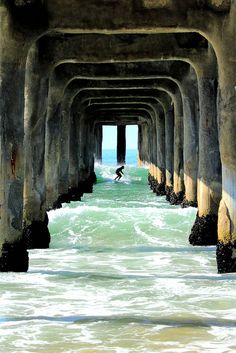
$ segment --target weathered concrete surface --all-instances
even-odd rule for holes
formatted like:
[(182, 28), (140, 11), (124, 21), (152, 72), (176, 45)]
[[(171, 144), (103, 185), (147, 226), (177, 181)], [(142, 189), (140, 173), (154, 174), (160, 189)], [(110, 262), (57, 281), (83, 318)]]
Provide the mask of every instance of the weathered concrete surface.
[(99, 162), (100, 164), (102, 161), (102, 148), (103, 132), (103, 128), (102, 124), (96, 124), (95, 127), (95, 161)]
[(45, 218), (47, 220), (46, 209), (45, 177), (44, 166), (45, 142), (45, 123), (47, 103), (48, 77), (44, 73), (38, 61), (38, 51), (35, 45), (30, 50), (28, 55), (26, 67), (27, 68), (25, 86), (25, 100), (24, 123), (24, 150), (25, 160), (24, 185), (23, 226), (24, 224), (23, 236), (28, 248), (49, 248), (50, 236)]
[(217, 257), (218, 269), (219, 272), (236, 272), (235, 252), (236, 244), (236, 137), (235, 139), (236, 123), (235, 115), (236, 109), (235, 90), (236, 84), (235, 72), (236, 66), (235, 61), (236, 53), (235, 46), (232, 46), (232, 41), (235, 37), (236, 23), (235, 24), (236, 12), (236, 5), (234, 1), (231, 4), (231, 12), (229, 16), (225, 30), (225, 36), (219, 44), (216, 50), (219, 66), (218, 114), (219, 126), (219, 132), (220, 150), (222, 165), (222, 197), (219, 208)]
[(23, 36), (14, 32), (12, 19), (4, 6), (0, 6), (0, 41), (1, 45), (0, 66), (0, 153), (0, 177), (1, 181), (0, 194), (0, 271), (25, 271), (28, 267), (28, 254), (22, 238), (23, 189), (24, 167), (23, 139), (24, 133), (24, 97), (25, 67), (27, 52), (29, 45)]
[(216, 65), (214, 54), (210, 50), (208, 61), (199, 65), (198, 74), (199, 102), (200, 113), (199, 132), (199, 157), (198, 180), (198, 214), (194, 225), (190, 235), (190, 242), (194, 245), (214, 245), (217, 241), (217, 216), (219, 204), (221, 197), (221, 166), (219, 149), (218, 134), (216, 102), (217, 91), (216, 72), (215, 73)]
[(197, 206), (197, 188), (198, 166), (198, 160), (199, 140), (198, 136), (199, 126), (199, 102), (197, 82), (197, 78), (196, 74), (193, 69), (189, 66), (189, 72), (182, 81), (181, 87), (183, 106), (184, 124), (184, 138), (183, 136), (184, 144), (183, 152), (184, 166), (184, 174), (185, 196), (182, 207), (190, 206), (195, 207)]
[[(150, 0), (68, 0), (41, 1), (37, 0), (0, 0), (0, 31), (0, 88), (1, 92), (0, 113), (1, 182), (0, 195), (1, 214), (0, 235), (1, 248), (0, 267), (2, 271), (27, 269), (27, 253), (22, 238), (22, 216), (24, 203), (24, 220), (29, 227), (36, 228), (38, 223), (46, 225), (48, 220), (43, 218), (45, 207), (50, 208), (56, 200), (60, 203), (74, 197), (79, 199), (78, 182), (87, 183), (83, 188), (91, 191), (91, 184), (94, 179), (94, 153), (98, 147), (100, 138), (95, 141), (95, 125), (100, 124), (125, 124), (131, 121), (131, 114), (135, 115), (133, 122), (139, 124), (139, 157), (141, 162), (150, 164), (154, 181), (158, 182), (164, 175), (167, 191), (173, 187), (172, 195), (180, 201), (185, 193), (184, 203), (196, 202), (196, 190), (199, 210), (194, 238), (201, 244), (212, 242), (212, 232), (216, 240), (216, 221), (218, 212), (218, 236), (217, 259), (219, 272), (236, 271), (235, 255), (236, 241), (236, 180), (235, 71), (236, 54), (235, 47), (236, 5), (234, 1), (224, 0), (187, 0), (183, 2)], [(127, 90), (131, 89), (164, 91), (170, 102), (165, 106), (165, 99), (159, 100), (163, 110), (150, 113), (150, 108), (129, 108), (120, 100), (124, 107), (110, 109), (84, 108), (75, 97), (88, 88), (109, 89)], [(38, 64), (26, 66), (26, 59), (30, 48), (35, 44), (39, 44)], [(196, 71), (198, 84), (188, 76), (183, 61), (188, 62)], [(169, 60), (179, 60), (179, 70), (166, 70)], [(177, 83), (180, 91), (173, 91), (159, 76)], [(208, 54), (215, 51), (216, 60), (207, 62)], [(110, 81), (115, 78), (126, 79), (121, 83)], [(138, 68), (140, 72), (139, 83), (135, 72)], [(151, 62), (159, 60), (158, 68)], [(115, 99), (109, 102), (112, 106), (117, 104)], [(102, 94), (100, 104), (106, 104)], [(82, 62), (88, 67), (76, 66)], [(88, 146), (84, 142), (84, 137), (89, 140)], [(33, 162), (37, 154), (39, 163)], [(76, 65), (72, 71), (69, 63)], [(197, 191), (196, 186), (196, 171), (198, 176)], [(98, 65), (114, 63), (106, 67)], [(97, 68), (88, 65), (98, 63)], [(220, 181), (222, 163), (222, 187)], [(42, 148), (45, 140), (45, 155)], [(162, 170), (164, 160), (166, 171)], [(23, 178), (25, 182), (23, 199)], [(199, 123), (197, 108), (199, 103)], [(214, 231), (208, 229), (213, 224)], [(117, 62), (124, 63), (123, 67)]]

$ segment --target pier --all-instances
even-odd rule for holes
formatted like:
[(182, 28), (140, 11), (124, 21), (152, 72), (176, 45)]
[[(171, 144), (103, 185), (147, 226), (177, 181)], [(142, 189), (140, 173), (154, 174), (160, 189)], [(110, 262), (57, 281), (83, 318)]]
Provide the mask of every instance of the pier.
[(117, 125), (117, 163), (125, 164), (125, 130), (127, 125), (138, 125), (139, 164), (149, 166), (149, 184), (157, 196), (164, 194), (169, 202), (184, 207), (198, 207), (198, 212), (189, 238), (190, 244), (201, 246), (216, 245), (218, 273), (236, 272), (236, 46), (236, 2), (226, 0), (188, 0), (184, 1), (162, 0), (0, 0), (0, 150), (0, 271), (28, 271), (28, 249), (50, 247), (47, 211), (61, 207), (61, 203), (80, 200), (84, 193), (91, 193), (95, 181), (94, 162), (101, 160), (102, 130), (103, 125)]

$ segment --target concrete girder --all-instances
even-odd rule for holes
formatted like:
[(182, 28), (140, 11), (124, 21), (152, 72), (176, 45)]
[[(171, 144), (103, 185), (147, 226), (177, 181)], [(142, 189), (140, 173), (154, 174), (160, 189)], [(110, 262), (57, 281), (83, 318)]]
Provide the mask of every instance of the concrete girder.
[(201, 36), (196, 34), (198, 42), (202, 41), (203, 45), (185, 48), (179, 45), (177, 35), (169, 34), (129, 34), (120, 36), (118, 35), (93, 34), (86, 34), (74, 35), (63, 37), (41, 37), (38, 41), (40, 60), (50, 72), (56, 67), (62, 64), (69, 63), (91, 63), (120, 63), (151, 62), (157, 60), (180, 60), (190, 62), (199, 62), (207, 56), (207, 44)]
[[(84, 0), (70, 0), (69, 5), (67, 1), (56, 0), (52, 2), (48, 1), (44, 2), (44, 6), (48, 14), (49, 22), (48, 26), (50, 30), (56, 30), (65, 33), (77, 33), (86, 30), (89, 32), (94, 31), (104, 31), (106, 34), (115, 31), (122, 33), (126, 31), (159, 32), (157, 31), (176, 32), (187, 30), (191, 31), (196, 30), (207, 33), (213, 31), (212, 27), (217, 24), (221, 24), (230, 9), (230, 5), (228, 1), (205, 1), (197, 2), (194, 0), (189, 0), (177, 4), (173, 1), (167, 1), (163, 7), (163, 2), (146, 0), (139, 1), (125, 0), (120, 1), (110, 0), (102, 0), (98, 2), (93, 0), (88, 3)], [(100, 14), (99, 18), (96, 13)]]

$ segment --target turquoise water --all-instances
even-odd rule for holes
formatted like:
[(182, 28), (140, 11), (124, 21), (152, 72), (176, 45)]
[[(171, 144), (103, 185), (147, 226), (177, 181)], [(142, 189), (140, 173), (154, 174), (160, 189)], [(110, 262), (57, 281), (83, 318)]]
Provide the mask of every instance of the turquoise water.
[(197, 211), (192, 208), (182, 210), (179, 206), (170, 206), (163, 197), (156, 197), (150, 190), (147, 184), (147, 169), (130, 166), (125, 167), (125, 175), (119, 183), (113, 181), (116, 165), (96, 166), (98, 181), (94, 188), (94, 193), (85, 195), (82, 201), (64, 205), (62, 209), (49, 212), (50, 230), (52, 237), (51, 247), (47, 250), (30, 250), (30, 272), (21, 274), (13, 273), (0, 273), (1, 298), (0, 315), (0, 353), (138, 353), (201, 353), (215, 352), (222, 353), (236, 352), (236, 274), (220, 275), (216, 274), (215, 247), (193, 247), (188, 244), (188, 235)]

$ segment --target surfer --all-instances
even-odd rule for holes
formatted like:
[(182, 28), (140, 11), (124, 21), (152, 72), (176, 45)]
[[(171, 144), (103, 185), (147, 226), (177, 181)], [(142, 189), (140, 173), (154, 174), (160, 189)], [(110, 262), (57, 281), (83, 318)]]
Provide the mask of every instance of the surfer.
[(123, 171), (122, 171), (124, 168), (124, 166), (121, 166), (121, 167), (117, 169), (115, 173), (117, 174), (116, 178), (113, 180), (120, 180), (121, 176), (122, 178), (122, 173), (124, 175)]

